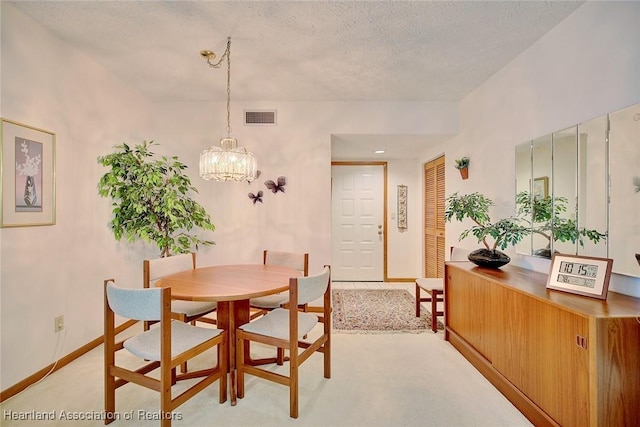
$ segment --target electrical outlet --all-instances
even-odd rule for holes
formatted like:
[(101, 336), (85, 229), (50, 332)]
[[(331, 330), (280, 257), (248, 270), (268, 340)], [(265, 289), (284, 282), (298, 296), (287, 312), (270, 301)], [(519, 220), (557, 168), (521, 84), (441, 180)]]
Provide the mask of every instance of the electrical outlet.
[(62, 315), (54, 318), (54, 332), (57, 332), (55, 333), (62, 331), (64, 328), (64, 316)]

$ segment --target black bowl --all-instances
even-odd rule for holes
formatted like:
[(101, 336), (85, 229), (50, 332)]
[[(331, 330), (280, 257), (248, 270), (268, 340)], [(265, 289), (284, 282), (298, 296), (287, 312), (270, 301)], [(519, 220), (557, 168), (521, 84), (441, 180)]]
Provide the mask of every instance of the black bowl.
[(492, 268), (496, 269), (502, 267), (510, 262), (510, 257), (502, 252), (495, 250), (491, 250), (482, 248), (471, 252), (468, 256), (468, 260), (480, 267)]

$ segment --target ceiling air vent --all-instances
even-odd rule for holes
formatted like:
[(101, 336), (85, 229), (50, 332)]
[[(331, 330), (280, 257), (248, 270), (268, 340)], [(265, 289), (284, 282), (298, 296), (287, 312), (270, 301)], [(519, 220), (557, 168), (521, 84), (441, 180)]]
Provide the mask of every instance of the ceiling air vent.
[(245, 120), (245, 125), (276, 125), (277, 110), (244, 110)]

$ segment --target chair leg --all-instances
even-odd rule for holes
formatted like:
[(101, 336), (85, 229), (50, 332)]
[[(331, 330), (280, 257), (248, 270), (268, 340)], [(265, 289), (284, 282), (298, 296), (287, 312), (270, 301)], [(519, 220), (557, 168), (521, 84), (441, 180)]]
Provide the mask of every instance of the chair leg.
[(416, 305), (415, 309), (416, 313), (416, 317), (420, 317), (420, 301), (421, 303), (420, 296), (420, 288), (416, 282), (415, 287), (415, 297), (416, 299), (415, 303)]
[[(290, 359), (290, 374), (289, 382), (290, 394), (290, 418), (298, 418), (298, 394), (299, 390), (298, 373), (298, 368), (297, 357), (292, 356)], [(292, 348), (292, 353), (293, 351), (297, 352), (297, 348)]]
[[(186, 361), (180, 365), (180, 372), (184, 374), (188, 372), (187, 362)], [(187, 319), (185, 314), (179, 314), (177, 317), (178, 320), (187, 323)], [(193, 321), (189, 322), (192, 326), (196, 326), (196, 323), (194, 319)]]
[(240, 332), (236, 332), (236, 336), (236, 394), (237, 398), (244, 398), (244, 362), (245, 364), (244, 355), (244, 341), (240, 335)]
[(326, 342), (325, 342), (323, 346), (324, 368), (324, 378), (328, 378), (327, 379), (331, 378), (331, 338), (329, 334)]
[(444, 298), (440, 296), (443, 295), (443, 291), (438, 290), (434, 289), (431, 295), (431, 307), (432, 311), (431, 315), (432, 331), (437, 334), (438, 328), (437, 321), (439, 313), (437, 309), (437, 301), (444, 301)]
[(228, 358), (228, 348), (227, 343), (228, 339), (226, 336), (227, 332), (224, 332), (225, 336), (224, 338), (218, 346), (217, 350), (218, 356), (218, 367), (221, 371), (221, 375), (219, 379), (219, 403), (224, 403), (227, 399), (227, 381), (229, 361)]
[(111, 367), (115, 365), (115, 341), (114, 318), (114, 313), (109, 309), (105, 309), (105, 313), (104, 352), (104, 405), (106, 417), (105, 418), (105, 424), (111, 423), (115, 418), (115, 390), (116, 392), (115, 376), (110, 372)]
[[(105, 378), (105, 417), (105, 424), (111, 423), (117, 417), (109, 415), (115, 415), (115, 379), (113, 375), (106, 373)], [(109, 367), (111, 365), (107, 365), (107, 372)]]
[(172, 395), (172, 386), (175, 382), (175, 369), (171, 369), (161, 364), (160, 373), (160, 405), (161, 427), (171, 427)]

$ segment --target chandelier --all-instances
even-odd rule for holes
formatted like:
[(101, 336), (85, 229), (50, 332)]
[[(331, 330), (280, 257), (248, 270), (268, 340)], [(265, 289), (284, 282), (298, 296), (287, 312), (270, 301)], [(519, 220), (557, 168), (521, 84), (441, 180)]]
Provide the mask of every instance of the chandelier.
[(230, 77), (231, 73), (230, 69), (231, 65), (230, 55), (231, 45), (231, 38), (228, 36), (226, 49), (218, 62), (213, 64), (212, 60), (217, 56), (213, 52), (206, 50), (200, 52), (210, 66), (214, 68), (219, 68), (226, 57), (227, 65), (227, 118), (226, 137), (221, 138), (219, 146), (213, 146), (201, 152), (199, 167), (200, 177), (206, 180), (225, 181), (247, 181), (251, 182), (255, 179), (257, 171), (257, 163), (254, 155), (243, 147), (238, 147), (238, 143), (237, 139), (231, 136), (230, 116)]

